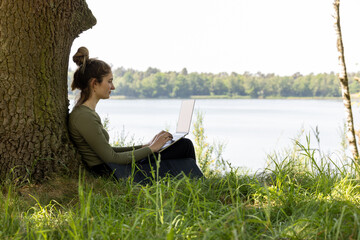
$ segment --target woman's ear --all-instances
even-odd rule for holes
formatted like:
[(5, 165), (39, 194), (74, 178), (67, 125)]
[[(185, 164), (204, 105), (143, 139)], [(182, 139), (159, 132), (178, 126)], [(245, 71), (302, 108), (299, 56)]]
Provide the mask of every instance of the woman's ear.
[(95, 87), (97, 84), (96, 78), (91, 78), (90, 81), (90, 87), (93, 91), (95, 88)]

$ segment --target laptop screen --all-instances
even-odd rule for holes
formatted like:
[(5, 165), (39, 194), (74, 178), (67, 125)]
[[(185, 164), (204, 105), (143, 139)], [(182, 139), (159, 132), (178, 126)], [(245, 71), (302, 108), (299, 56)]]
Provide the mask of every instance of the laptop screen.
[(195, 100), (184, 100), (182, 102), (178, 120), (176, 132), (181, 133), (188, 133), (190, 129), (191, 121), (193, 113), (194, 106)]

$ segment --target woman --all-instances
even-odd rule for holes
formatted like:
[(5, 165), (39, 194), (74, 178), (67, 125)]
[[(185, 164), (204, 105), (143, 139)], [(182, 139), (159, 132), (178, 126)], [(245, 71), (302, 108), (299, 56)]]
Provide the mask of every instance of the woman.
[(102, 125), (100, 117), (95, 111), (96, 105), (100, 99), (108, 99), (112, 90), (114, 90), (113, 77), (110, 66), (106, 63), (100, 60), (94, 59), (89, 59), (89, 52), (85, 47), (81, 47), (73, 57), (73, 61), (78, 65), (78, 69), (75, 71), (73, 81), (71, 86), (73, 90), (77, 89), (81, 90), (81, 95), (69, 117), (69, 129), (71, 138), (77, 147), (81, 155), (83, 160), (92, 172), (98, 175), (107, 175), (113, 172), (116, 178), (127, 178), (134, 171), (134, 181), (146, 183), (153, 174), (151, 169), (156, 169), (156, 159), (161, 159), (158, 176), (162, 177), (168, 174), (176, 176), (182, 173), (194, 177), (201, 177), (202, 173), (196, 164), (194, 148), (192, 142), (188, 139), (183, 139), (174, 144), (162, 152), (161, 155), (157, 153), (166, 142), (172, 139), (172, 135), (166, 131), (162, 131), (153, 138), (148, 144), (130, 147), (111, 147), (109, 144), (109, 135)]

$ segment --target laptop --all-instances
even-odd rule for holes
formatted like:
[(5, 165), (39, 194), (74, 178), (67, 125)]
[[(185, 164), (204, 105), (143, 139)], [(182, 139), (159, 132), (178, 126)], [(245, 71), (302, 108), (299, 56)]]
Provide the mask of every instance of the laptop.
[(167, 142), (159, 151), (160, 152), (161, 152), (182, 138), (186, 136), (189, 132), (194, 108), (195, 100), (183, 100), (182, 102), (178, 120), (177, 125), (176, 132), (172, 134), (173, 138), (173, 139)]

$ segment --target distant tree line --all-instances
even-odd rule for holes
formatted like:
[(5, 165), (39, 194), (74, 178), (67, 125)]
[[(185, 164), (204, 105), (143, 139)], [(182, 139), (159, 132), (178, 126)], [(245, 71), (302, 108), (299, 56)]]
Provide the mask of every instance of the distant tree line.
[[(247, 72), (240, 74), (234, 72), (230, 74), (226, 73), (212, 74), (214, 73), (188, 73), (185, 67), (181, 72), (162, 72), (158, 69), (154, 68), (149, 68), (145, 71), (138, 71), (121, 67), (113, 70), (115, 90), (112, 95), (119, 95), (131, 98), (187, 98), (191, 96), (209, 96), (244, 97), (258, 98), (277, 97), (341, 97), (341, 91), (338, 78), (334, 72), (328, 73), (301, 75), (300, 73), (296, 73), (290, 76), (280, 76), (273, 74), (264, 74), (260, 72), (253, 74)], [(360, 76), (360, 73), (349, 73), (349, 84), (351, 93), (355, 93), (360, 91), (360, 84), (354, 80), (354, 76)], [(69, 71), (69, 87), (73, 73)]]

